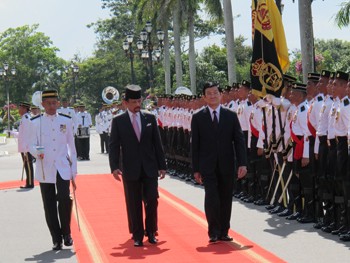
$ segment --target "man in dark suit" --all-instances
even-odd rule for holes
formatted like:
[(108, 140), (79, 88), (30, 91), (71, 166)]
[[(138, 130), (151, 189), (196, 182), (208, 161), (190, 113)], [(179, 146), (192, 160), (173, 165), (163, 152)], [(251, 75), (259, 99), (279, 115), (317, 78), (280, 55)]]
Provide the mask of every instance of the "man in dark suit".
[[(164, 153), (156, 120), (155, 115), (141, 111), (141, 88), (136, 85), (126, 85), (124, 103), (128, 111), (115, 117), (112, 121), (112, 126), (109, 145), (109, 159), (111, 171), (115, 179), (120, 181), (120, 174), (123, 178), (124, 190), (126, 194), (126, 203), (129, 220), (129, 229), (132, 231), (135, 247), (143, 246), (143, 238), (146, 231), (148, 237), (148, 241), (152, 244), (158, 243), (155, 234), (157, 230), (158, 184), (158, 176), (163, 180), (166, 170), (166, 165)], [(143, 223), (142, 202), (144, 203), (145, 211), (145, 228)], [(122, 154), (122, 172), (119, 161), (121, 157)]]
[[(222, 95), (218, 83), (206, 82), (203, 88), (203, 98), (208, 106), (193, 115), (191, 124), (192, 136), (192, 162), (195, 180), (199, 183), (204, 185), (205, 191), (205, 211), (208, 224), (209, 243), (215, 243), (219, 240), (226, 241), (234, 240), (227, 234), (230, 227), (230, 222), (232, 203), (232, 193), (236, 172), (239, 179), (245, 177), (247, 170), (247, 166), (246, 144), (242, 130), (236, 113), (220, 105)], [(235, 169), (237, 164), (238, 170)]]

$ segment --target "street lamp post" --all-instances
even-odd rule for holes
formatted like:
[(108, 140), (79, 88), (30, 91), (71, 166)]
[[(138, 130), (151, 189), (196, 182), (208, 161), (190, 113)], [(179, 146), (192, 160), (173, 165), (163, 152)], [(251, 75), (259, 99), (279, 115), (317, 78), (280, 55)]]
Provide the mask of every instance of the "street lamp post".
[[(72, 61), (71, 65), (70, 66), (71, 71), (72, 73), (73, 89), (73, 103), (77, 102), (76, 101), (76, 79), (79, 73), (79, 66), (77, 65)], [(66, 67), (66, 71), (67, 75), (69, 73), (69, 69), (67, 68)]]
[(130, 58), (131, 74), (131, 84), (136, 84), (136, 79), (135, 75), (133, 62), (134, 60), (134, 54), (132, 46), (134, 36), (132, 34), (128, 34), (126, 39), (123, 43), (123, 48), (125, 52), (125, 55)]
[[(9, 90), (9, 86), (7, 82), (9, 81), (9, 74), (8, 76), (9, 67), (8, 63), (4, 63), (3, 65), (3, 69), (0, 69), (0, 76), (4, 79), (4, 83), (6, 91), (7, 99), (7, 117), (8, 125), (7, 129), (8, 133), (8, 137), (10, 137), (10, 132), (11, 128), (10, 123), (10, 107)], [(13, 77), (16, 73), (16, 71), (15, 67), (13, 67), (10, 72)]]
[(159, 30), (157, 32), (157, 36), (159, 43), (159, 48), (155, 50), (154, 49), (151, 36), (152, 32), (152, 23), (148, 21), (145, 26), (145, 29), (142, 30), (140, 34), (140, 38), (144, 46), (138, 45), (138, 48), (141, 54), (141, 58), (145, 59), (147, 61), (149, 86), (152, 94), (153, 92), (154, 85), (153, 64), (153, 60), (154, 60), (158, 61), (161, 55), (161, 48), (163, 47), (164, 33), (163, 31)]

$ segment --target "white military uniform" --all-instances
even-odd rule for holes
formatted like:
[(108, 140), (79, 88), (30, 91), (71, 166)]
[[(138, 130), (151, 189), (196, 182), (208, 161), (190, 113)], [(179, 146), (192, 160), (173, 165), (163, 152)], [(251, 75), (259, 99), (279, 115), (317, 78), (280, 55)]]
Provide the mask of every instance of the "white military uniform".
[[(63, 180), (69, 180), (76, 177), (77, 173), (77, 164), (76, 151), (74, 143), (73, 128), (73, 122), (71, 118), (65, 115), (58, 114), (50, 115), (45, 113), (32, 118), (31, 146), (30, 149), (31, 154), (38, 159), (37, 160), (35, 171), (35, 176), (38, 181), (42, 183), (49, 183), (56, 184), (56, 175), (58, 171)], [(36, 146), (44, 146), (44, 159), (41, 161), (38, 157), (39, 152), (37, 150)], [(71, 162), (71, 166), (69, 161), (69, 159)]]
[(30, 140), (29, 142), (30, 137), (30, 133), (31, 129), (30, 124), (31, 126), (31, 120), (30, 122), (31, 117), (29, 113), (27, 112), (21, 117), (18, 134), (18, 152), (24, 153), (29, 152), (30, 144)]
[(68, 107), (66, 108), (62, 107), (58, 109), (57, 110), (58, 113), (62, 113), (71, 117), (74, 125), (74, 134), (76, 134), (77, 130), (77, 120), (76, 113), (73, 108)]

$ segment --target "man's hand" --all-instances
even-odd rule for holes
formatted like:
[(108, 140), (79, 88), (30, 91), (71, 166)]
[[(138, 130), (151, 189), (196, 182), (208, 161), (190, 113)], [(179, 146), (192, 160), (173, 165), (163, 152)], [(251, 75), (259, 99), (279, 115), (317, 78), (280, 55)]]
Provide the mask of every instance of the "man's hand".
[(302, 158), (301, 165), (303, 167), (307, 166), (309, 163), (309, 158)]
[(164, 178), (166, 173), (166, 170), (159, 170), (159, 178), (160, 180)]
[(117, 170), (114, 170), (112, 174), (113, 174), (113, 176), (117, 181), (121, 181), (120, 177), (119, 176), (119, 175), (122, 176), (122, 171), (119, 169), (115, 169)]
[(258, 148), (257, 150), (257, 154), (258, 156), (262, 156), (263, 154), (264, 153), (262, 148)]
[(72, 181), (73, 190), (75, 191), (77, 188), (74, 178), (73, 180), (72, 178), (71, 183)]
[(203, 183), (201, 174), (199, 172), (195, 172), (194, 175), (195, 181), (200, 184), (202, 185)]
[(242, 179), (247, 173), (247, 167), (245, 166), (240, 166), (239, 168), (238, 166), (237, 176), (238, 174), (238, 179)]

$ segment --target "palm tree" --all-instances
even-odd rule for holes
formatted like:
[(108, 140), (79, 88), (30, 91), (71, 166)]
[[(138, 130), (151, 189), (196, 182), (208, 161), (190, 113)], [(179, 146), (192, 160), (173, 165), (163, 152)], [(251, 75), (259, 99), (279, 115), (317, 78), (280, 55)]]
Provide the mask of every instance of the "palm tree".
[(299, 14), (299, 22), (300, 32), (301, 48), (302, 62), (303, 80), (305, 84), (307, 80), (307, 74), (314, 71), (314, 39), (313, 32), (312, 15), (312, 11), (311, 7), (312, 1), (308, 0), (298, 0)]
[(228, 72), (228, 82), (230, 86), (233, 82), (236, 82), (236, 72), (235, 57), (234, 36), (234, 29), (233, 18), (231, 0), (223, 0), (224, 17), (225, 25), (226, 45)]
[(350, 1), (345, 2), (341, 3), (341, 7), (337, 14), (336, 13), (335, 21), (337, 24), (339, 28), (345, 27), (349, 26), (350, 22)]

